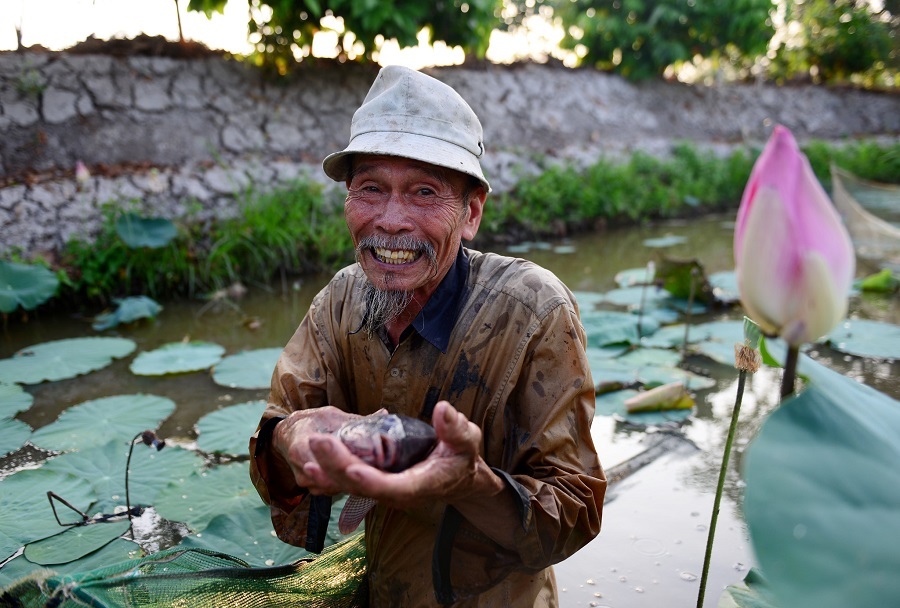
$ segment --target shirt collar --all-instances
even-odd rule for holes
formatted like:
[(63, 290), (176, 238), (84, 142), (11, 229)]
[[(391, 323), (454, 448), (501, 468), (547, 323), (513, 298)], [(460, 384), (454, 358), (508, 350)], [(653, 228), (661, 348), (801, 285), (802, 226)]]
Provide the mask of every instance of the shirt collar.
[(456, 323), (461, 306), (467, 294), (467, 280), (469, 269), (469, 259), (464, 249), (461, 245), (457, 256), (453, 264), (441, 282), (412, 323), (412, 327), (426, 340), (442, 352), (446, 353), (452, 331)]

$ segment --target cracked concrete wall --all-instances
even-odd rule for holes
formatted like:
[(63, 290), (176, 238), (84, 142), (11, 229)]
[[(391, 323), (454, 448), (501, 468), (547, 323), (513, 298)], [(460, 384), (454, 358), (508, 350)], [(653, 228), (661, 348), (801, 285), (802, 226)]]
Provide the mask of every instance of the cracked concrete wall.
[[(0, 252), (18, 250), (26, 254), (57, 251), (71, 236), (91, 237), (101, 225), (103, 204), (114, 203), (147, 215), (202, 221), (235, 213), (246, 189), (265, 190), (301, 177), (332, 186), (320, 169), (321, 158), (347, 144), (350, 120), (377, 72), (377, 66), (305, 67), (282, 81), (265, 80), (253, 67), (222, 58), (183, 60), (163, 58), (0, 52)], [(685, 140), (724, 154), (739, 145), (763, 145), (774, 123), (786, 124), (801, 141), (812, 138), (839, 141), (863, 137), (897, 138), (900, 133), (900, 95), (818, 87), (780, 87), (769, 85), (735, 85), (696, 87), (660, 82), (635, 84), (597, 71), (526, 64), (519, 65), (436, 68), (426, 71), (456, 88), (469, 102), (484, 124), (487, 152), (484, 169), (496, 191), (504, 191), (556, 161), (585, 166), (602, 158), (623, 158), (637, 150), (665, 156), (674, 143)], [(92, 176), (82, 183), (74, 180), (75, 161), (85, 162)]]

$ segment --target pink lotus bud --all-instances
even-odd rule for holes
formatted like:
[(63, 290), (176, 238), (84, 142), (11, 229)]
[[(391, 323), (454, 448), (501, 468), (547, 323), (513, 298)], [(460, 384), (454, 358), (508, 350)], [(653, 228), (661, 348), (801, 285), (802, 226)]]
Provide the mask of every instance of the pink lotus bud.
[(80, 161), (76, 161), (75, 168), (75, 178), (79, 186), (83, 185), (90, 179), (91, 175), (88, 169), (84, 163)]
[(816, 177), (790, 131), (779, 124), (775, 129), (753, 168), (742, 198), (735, 227), (734, 252), (739, 291), (747, 316), (756, 321), (767, 334), (780, 336), (793, 346), (814, 341), (828, 333), (846, 315), (848, 294), (855, 272), (854, 250), (848, 233), (838, 213)]

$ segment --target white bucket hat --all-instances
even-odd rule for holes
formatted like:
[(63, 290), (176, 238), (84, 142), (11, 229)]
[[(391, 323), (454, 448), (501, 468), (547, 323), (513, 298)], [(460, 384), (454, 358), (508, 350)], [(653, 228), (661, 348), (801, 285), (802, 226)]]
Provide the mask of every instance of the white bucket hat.
[(454, 89), (436, 79), (415, 70), (400, 66), (388, 66), (381, 69), (362, 104), (354, 114), (351, 125), (350, 142), (345, 150), (328, 155), (323, 162), (323, 170), (334, 181), (346, 181), (349, 171), (351, 154), (373, 154), (404, 157), (455, 170), (477, 178), (490, 193), (490, 186), (483, 174), (479, 159), (484, 155), (482, 126), (473, 110)]

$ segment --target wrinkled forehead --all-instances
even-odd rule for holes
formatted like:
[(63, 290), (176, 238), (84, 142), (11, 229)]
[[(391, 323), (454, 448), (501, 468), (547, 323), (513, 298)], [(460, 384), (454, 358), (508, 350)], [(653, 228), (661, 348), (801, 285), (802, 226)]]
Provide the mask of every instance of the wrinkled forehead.
[(399, 171), (405, 172), (409, 175), (415, 177), (429, 177), (456, 188), (464, 188), (467, 182), (470, 181), (469, 176), (458, 171), (417, 160), (398, 156), (361, 154), (355, 154), (350, 157), (350, 169), (348, 179), (352, 182), (354, 178), (361, 175), (388, 174)]

